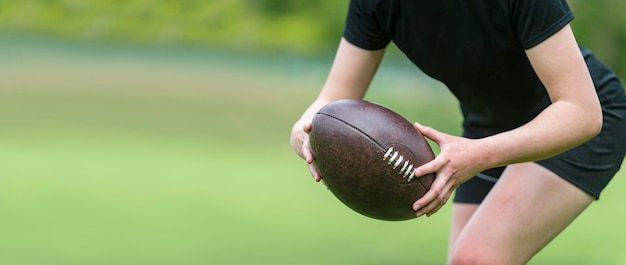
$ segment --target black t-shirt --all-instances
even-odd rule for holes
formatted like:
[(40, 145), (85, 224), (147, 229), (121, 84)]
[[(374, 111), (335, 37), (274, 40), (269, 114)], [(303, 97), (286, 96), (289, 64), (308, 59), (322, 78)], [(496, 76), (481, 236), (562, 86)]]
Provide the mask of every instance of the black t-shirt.
[[(567, 25), (574, 17), (565, 0), (351, 0), (344, 33), (346, 40), (359, 47), (370, 50), (385, 48), (391, 41), (414, 63), (426, 74), (444, 83), (459, 100), (464, 117), (464, 136), (472, 138), (483, 137), (518, 127), (531, 120), (550, 104), (548, 94), (532, 68), (524, 50), (535, 46)], [(586, 49), (581, 47), (597, 87), (599, 81), (616, 80), (616, 76), (601, 63)], [(606, 94), (624, 93), (623, 90)]]

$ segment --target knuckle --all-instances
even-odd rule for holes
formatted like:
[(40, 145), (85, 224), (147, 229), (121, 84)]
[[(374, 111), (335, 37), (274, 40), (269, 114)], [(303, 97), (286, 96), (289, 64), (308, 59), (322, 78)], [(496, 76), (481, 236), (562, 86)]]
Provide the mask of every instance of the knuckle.
[(434, 191), (431, 197), (430, 196), (430, 201), (439, 201), (441, 196), (441, 192), (439, 191)]

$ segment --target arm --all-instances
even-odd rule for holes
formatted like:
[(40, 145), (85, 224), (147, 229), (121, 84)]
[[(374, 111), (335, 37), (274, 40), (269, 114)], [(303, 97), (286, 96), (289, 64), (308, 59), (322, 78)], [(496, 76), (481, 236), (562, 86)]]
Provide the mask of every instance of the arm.
[(313, 175), (316, 182), (321, 179), (312, 165), (313, 159), (308, 142), (308, 133), (311, 128), (311, 121), (315, 113), (322, 107), (328, 103), (336, 100), (350, 98), (363, 98), (383, 57), (384, 49), (373, 51), (365, 50), (353, 45), (342, 38), (337, 51), (334, 61), (327, 79), (320, 93), (315, 101), (309, 106), (301, 117), (293, 126), (291, 136), (291, 143), (292, 147), (300, 157), (306, 160)]
[(490, 152), (484, 155), (490, 159), (486, 162), (490, 165), (501, 166), (514, 163), (540, 160), (563, 152), (591, 139), (600, 131), (602, 124), (602, 113), (598, 98), (588, 70), (569, 25), (544, 42), (526, 51), (528, 57), (536, 73), (546, 88), (551, 100), (552, 104), (529, 123), (517, 129), (481, 140)]
[(528, 57), (535, 71), (547, 90), (553, 103), (530, 122), (516, 129), (480, 139), (472, 140), (451, 136), (438, 132), (433, 129), (416, 124), (417, 128), (425, 135), (439, 144), (441, 148), (439, 156), (434, 160), (417, 169), (414, 175), (418, 176), (437, 171), (437, 178), (430, 191), (413, 205), (419, 214), (432, 214), (442, 207), (456, 187), (476, 174), (486, 169), (516, 163), (540, 160), (560, 153), (591, 139), (600, 131), (602, 124), (601, 108), (590, 75), (570, 27), (566, 27), (538, 45), (526, 51)]

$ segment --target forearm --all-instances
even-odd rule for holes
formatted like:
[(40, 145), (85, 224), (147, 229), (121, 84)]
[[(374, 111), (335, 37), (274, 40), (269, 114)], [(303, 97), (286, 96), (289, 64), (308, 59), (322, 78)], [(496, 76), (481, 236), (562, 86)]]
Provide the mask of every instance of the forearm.
[(485, 160), (481, 161), (488, 168), (523, 162), (541, 160), (563, 152), (587, 141), (596, 136), (602, 126), (602, 117), (600, 112), (588, 109), (579, 104), (565, 101), (558, 101), (546, 108), (543, 112), (530, 122), (516, 129), (478, 140), (478, 144), (485, 146), (476, 150), (483, 150)]
[(544, 159), (565, 151), (590, 139), (598, 133), (602, 125), (602, 113), (598, 98), (588, 70), (569, 26), (566, 26), (550, 38), (538, 45), (526, 51), (528, 58), (539, 78), (546, 88), (552, 102), (549, 106), (530, 122), (516, 129), (489, 137), (479, 141), (486, 148), (477, 148), (483, 152), (490, 152), (483, 156), (486, 164), (494, 166), (501, 166), (509, 164)]

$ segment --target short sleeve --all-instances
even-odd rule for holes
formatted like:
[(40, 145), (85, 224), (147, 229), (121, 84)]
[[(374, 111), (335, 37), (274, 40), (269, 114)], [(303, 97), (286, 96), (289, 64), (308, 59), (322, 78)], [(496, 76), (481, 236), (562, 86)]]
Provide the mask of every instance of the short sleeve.
[(574, 19), (573, 13), (565, 0), (510, 0), (511, 16), (513, 27), (523, 48), (528, 49), (533, 47), (545, 40), (561, 29)]
[(391, 40), (381, 27), (374, 8), (378, 1), (368, 0), (350, 0), (346, 23), (343, 34), (343, 37), (352, 44), (358, 47), (369, 50), (377, 50), (386, 47)]

